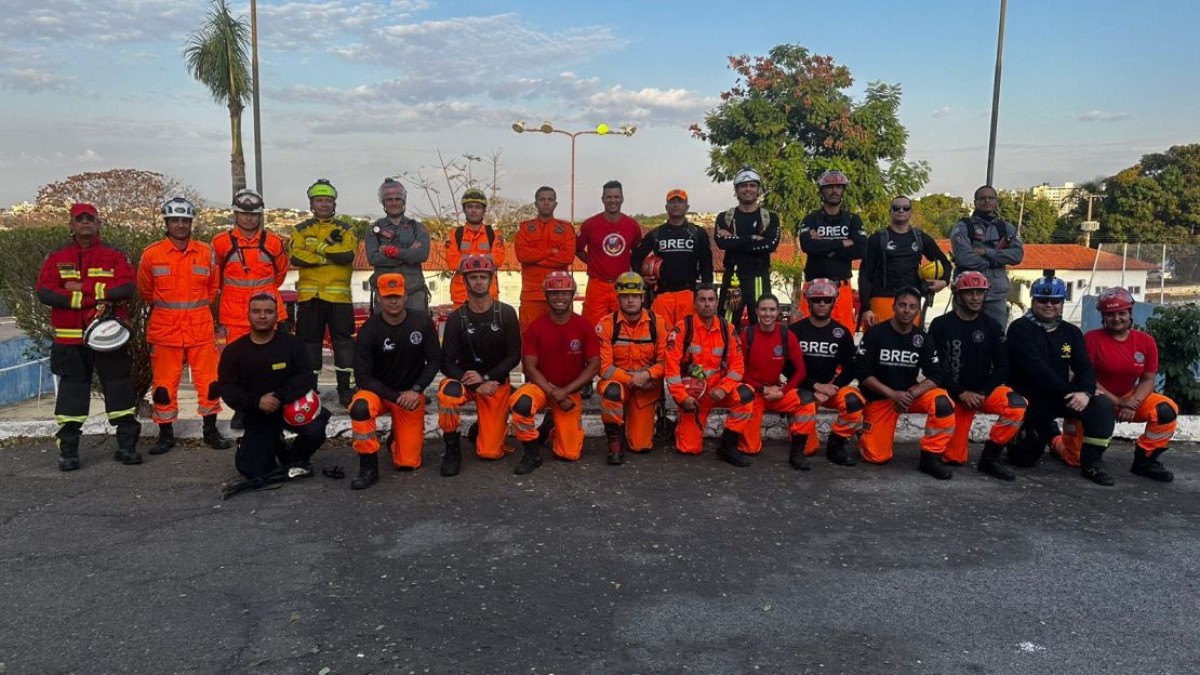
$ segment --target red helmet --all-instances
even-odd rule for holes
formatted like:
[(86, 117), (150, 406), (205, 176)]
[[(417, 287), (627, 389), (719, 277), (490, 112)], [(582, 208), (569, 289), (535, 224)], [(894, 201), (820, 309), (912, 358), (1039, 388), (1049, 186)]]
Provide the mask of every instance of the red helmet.
[(990, 283), (986, 276), (980, 272), (973, 270), (961, 272), (955, 279), (953, 287), (954, 291), (973, 290), (986, 290), (990, 288)]
[(1101, 314), (1116, 312), (1122, 310), (1131, 310), (1134, 304), (1134, 299), (1130, 292), (1124, 288), (1120, 287), (1112, 287), (1106, 289), (1100, 293), (1097, 303), (1097, 308)]
[(463, 274), (474, 272), (484, 272), (493, 274), (497, 271), (494, 263), (490, 256), (476, 254), (472, 254), (464, 257), (460, 262), (459, 267), (459, 272)]
[(819, 177), (818, 182), (819, 189), (829, 186), (835, 186), (839, 185), (845, 187), (849, 186), (850, 182), (847, 176), (842, 171), (834, 169), (825, 172)]
[(577, 288), (576, 283), (571, 273), (565, 270), (553, 270), (544, 279), (542, 286), (544, 292), (561, 291), (568, 291), (575, 293)]
[(640, 273), (645, 283), (649, 286), (657, 284), (663, 260), (658, 255), (651, 253), (644, 260), (641, 266)]
[(838, 298), (838, 286), (828, 278), (817, 278), (808, 282), (804, 289), (803, 294), (805, 298)]
[(294, 427), (303, 426), (313, 421), (321, 412), (321, 403), (316, 390), (310, 390), (307, 394), (289, 403), (283, 407), (283, 414), (286, 423)]

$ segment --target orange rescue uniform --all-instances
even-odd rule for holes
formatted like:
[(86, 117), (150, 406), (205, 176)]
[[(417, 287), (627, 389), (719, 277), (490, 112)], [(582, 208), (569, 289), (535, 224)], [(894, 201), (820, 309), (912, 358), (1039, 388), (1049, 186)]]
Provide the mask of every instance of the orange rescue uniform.
[(519, 317), (520, 330), (522, 334), (534, 320), (549, 311), (541, 285), (549, 272), (556, 270), (568, 270), (575, 256), (576, 231), (570, 222), (553, 218), (546, 221), (536, 218), (520, 223), (514, 242), (515, 256), (521, 267), (522, 289), (520, 294)]
[[(677, 325), (668, 338), (665, 379), (669, 393), (678, 405), (689, 397), (682, 380), (684, 375), (684, 359), (686, 354), (689, 368), (698, 368), (707, 382), (707, 390), (698, 402), (698, 410), (694, 412), (680, 410), (675, 437), (678, 451), (685, 454), (698, 454), (702, 451), (704, 429), (712, 407), (725, 407), (730, 409), (725, 421), (725, 428), (740, 434), (744, 433), (751, 419), (754, 399), (754, 391), (742, 382), (744, 362), (737, 338), (729, 324), (715, 316), (707, 326), (698, 315), (686, 318)], [(727, 393), (720, 404), (710, 395), (717, 388)], [(692, 336), (689, 345), (685, 343), (688, 322), (692, 324)]]
[(277, 299), (278, 321), (282, 324), (287, 318), (287, 309), (278, 291), (290, 267), (284, 238), (261, 227), (256, 235), (247, 238), (240, 228), (235, 227), (217, 235), (213, 240), (212, 246), (220, 281), (219, 321), (225, 332), (224, 343), (228, 344), (250, 332), (248, 312), (250, 298), (261, 293), (270, 293)]
[[(596, 329), (600, 344), (600, 381), (596, 390), (600, 396), (602, 423), (623, 425), (630, 450), (644, 453), (652, 448), (656, 405), (662, 399), (668, 331), (662, 319), (643, 309), (633, 323), (629, 322), (623, 313), (618, 312), (602, 319)], [(648, 388), (633, 388), (631, 384), (634, 373), (643, 371), (649, 374)], [(656, 329), (651, 331), (652, 321)]]
[[(490, 226), (483, 223), (477, 230), (465, 224), (457, 227), (445, 239), (445, 253), (447, 269), (455, 273), (450, 286), (451, 303), (457, 307), (467, 301), (467, 291), (464, 279), (458, 271), (462, 259), (469, 255), (481, 255), (489, 257), (498, 271), (505, 260), (505, 244), (500, 233)], [(497, 275), (493, 275), (490, 292), (493, 299), (498, 299), (499, 295), (497, 279)]]

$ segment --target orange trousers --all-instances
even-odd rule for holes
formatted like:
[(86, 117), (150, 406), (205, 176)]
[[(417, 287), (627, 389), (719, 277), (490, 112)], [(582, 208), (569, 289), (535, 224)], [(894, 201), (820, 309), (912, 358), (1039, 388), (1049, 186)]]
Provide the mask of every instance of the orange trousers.
[(217, 375), (218, 356), (214, 343), (181, 347), (150, 345), (150, 352), (152, 372), (152, 400), (153, 404), (152, 421), (157, 424), (172, 423), (177, 420), (179, 411), (177, 395), (184, 365), (189, 367), (198, 401), (197, 413), (202, 416), (219, 413), (222, 409), (219, 400), (209, 397), (209, 390)]
[[(831, 409), (837, 411), (837, 416), (831, 428), (831, 434), (847, 438), (851, 437), (862, 429), (863, 414), (866, 404), (865, 398), (859, 390), (852, 386), (844, 386), (839, 389), (836, 394), (818, 407), (822, 409)], [(809, 435), (805, 451), (805, 455), (813, 455), (818, 452), (820, 445), (817, 435), (817, 426), (815, 417), (802, 433)]]
[(707, 393), (700, 398), (698, 411), (690, 412), (680, 409), (675, 431), (676, 448), (682, 454), (698, 454), (702, 451), (703, 441), (703, 432), (706, 427), (709, 414), (714, 407), (729, 408), (724, 428), (741, 434), (745, 434), (752, 418), (755, 394), (749, 386), (740, 383), (719, 405)]
[(738, 446), (741, 451), (748, 454), (759, 454), (762, 448), (762, 419), (765, 412), (781, 413), (789, 415), (789, 434), (793, 436), (805, 434), (811, 429), (815, 436), (816, 410), (816, 402), (806, 393), (803, 399), (799, 391), (794, 389), (789, 391), (780, 399), (768, 402), (761, 393), (757, 394), (752, 404), (751, 418), (741, 436)]
[[(907, 413), (923, 413), (927, 415), (923, 436), (920, 442), (921, 451), (942, 454), (954, 433), (955, 427), (954, 405), (945, 389), (935, 388), (918, 397), (910, 407)], [(890, 399), (868, 402), (864, 413), (865, 429), (860, 442), (860, 450), (864, 461), (871, 463), (885, 463), (893, 457), (893, 449), (895, 429), (900, 414)]]
[[(834, 304), (831, 314), (831, 318), (853, 332), (857, 332), (857, 320), (854, 309), (854, 291), (848, 283), (839, 285), (838, 296)], [(810, 314), (807, 301), (798, 302), (799, 317), (804, 318)]]
[(589, 277), (586, 287), (582, 310), (582, 315), (588, 322), (593, 327), (599, 324), (605, 316), (610, 315), (619, 310), (619, 304), (613, 283), (611, 283)]
[[(894, 315), (893, 307), (894, 301), (894, 297), (874, 297), (870, 300), (869, 309), (874, 313), (875, 319), (875, 325), (885, 322), (891, 319)], [(919, 312), (912, 323), (917, 326), (921, 326), (921, 320)], [(868, 327), (864, 325), (863, 328), (864, 332)]]
[[(1147, 396), (1135, 413), (1133, 421), (1146, 423), (1143, 433), (1135, 442), (1136, 446), (1148, 453), (1167, 448), (1176, 430), (1178, 413), (1178, 406), (1172, 399), (1156, 392)], [(1080, 454), (1084, 439), (1082, 421), (1075, 419), (1063, 419), (1063, 434), (1054, 438), (1051, 444), (1052, 452), (1057, 455), (1070, 466), (1076, 467), (1080, 466)]]
[(695, 314), (694, 303), (694, 292), (689, 290), (668, 292), (655, 295), (651, 307), (656, 316), (662, 318), (668, 330), (672, 330), (684, 317)]
[(653, 387), (649, 389), (634, 389), (612, 380), (601, 380), (596, 390), (600, 397), (601, 419), (603, 423), (625, 426), (625, 433), (630, 449), (634, 452), (647, 452), (653, 447), (656, 405), (663, 397), (663, 380), (652, 380)]
[(548, 303), (544, 300), (526, 300), (522, 299), (518, 310), (520, 331), (522, 336), (535, 320), (548, 313)]
[(393, 464), (396, 468), (418, 468), (421, 463), (421, 453), (424, 441), (424, 406), (419, 406), (413, 411), (405, 410), (394, 402), (382, 400), (378, 395), (366, 390), (359, 390), (354, 394), (350, 407), (352, 446), (356, 453), (361, 455), (377, 453), (381, 448), (377, 435), (377, 417), (386, 411), (391, 414), (393, 436), (391, 448)]
[(459, 432), (461, 407), (468, 402), (475, 401), (478, 415), (479, 434), (475, 444), (477, 457), (493, 460), (502, 458), (506, 452), (505, 444), (508, 428), (508, 402), (512, 389), (510, 384), (501, 385), (494, 394), (482, 397), (461, 384), (458, 380), (444, 379), (438, 388), (439, 426), (443, 433)]
[(997, 414), (998, 418), (990, 430), (989, 440), (1001, 446), (1008, 444), (1018, 433), (1027, 408), (1027, 401), (1009, 387), (1001, 385), (995, 388), (985, 400), (980, 409), (972, 410), (961, 405), (955, 405), (955, 431), (943, 454), (943, 461), (965, 464), (968, 458), (969, 436), (975, 413)]
[(553, 417), (554, 427), (551, 436), (553, 453), (560, 458), (571, 461), (580, 459), (584, 438), (584, 432), (582, 426), (582, 399), (578, 392), (570, 396), (575, 406), (569, 411), (564, 411), (548, 397), (542, 389), (533, 383), (526, 383), (511, 394), (508, 401), (517, 439), (523, 442), (536, 440), (538, 431), (535, 418), (536, 414), (544, 410)]

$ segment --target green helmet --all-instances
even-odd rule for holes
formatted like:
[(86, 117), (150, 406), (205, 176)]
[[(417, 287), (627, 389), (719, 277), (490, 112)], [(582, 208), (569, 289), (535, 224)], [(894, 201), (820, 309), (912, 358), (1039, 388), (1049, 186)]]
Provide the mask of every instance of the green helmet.
[(317, 197), (328, 197), (336, 200), (337, 196), (337, 190), (328, 179), (321, 178), (308, 188), (307, 195), (310, 200)]
[(461, 204), (465, 205), (471, 203), (475, 203), (487, 206), (487, 198), (485, 194), (481, 189), (475, 188), (469, 188), (463, 194), (461, 200)]

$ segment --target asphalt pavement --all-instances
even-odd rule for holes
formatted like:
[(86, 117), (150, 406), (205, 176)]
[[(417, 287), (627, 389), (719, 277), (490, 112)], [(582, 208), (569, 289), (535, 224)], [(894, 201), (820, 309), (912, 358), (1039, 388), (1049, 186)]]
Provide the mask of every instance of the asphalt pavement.
[[(1163, 458), (1178, 480), (1165, 486), (1128, 474), (1129, 442), (1116, 443), (1108, 461), (1118, 485), (1102, 489), (1052, 459), (1004, 484), (965, 466), (949, 481), (936, 481), (916, 471), (917, 446), (902, 445), (891, 465), (839, 467), (818, 459), (809, 473), (789, 469), (784, 445), (772, 443), (748, 470), (715, 461), (711, 438), (698, 458), (661, 450), (606, 467), (602, 440), (590, 438), (580, 463), (551, 460), (529, 477), (514, 477), (515, 454), (493, 464), (469, 457), (460, 476), (447, 480), (436, 473), (440, 443), (426, 443), (424, 468), (403, 474), (386, 467), (379, 485), (362, 492), (348, 490), (357, 465), (345, 440), (333, 441), (315, 457), (318, 476), (219, 502), (218, 485), (232, 475), (232, 452), (205, 449), (193, 441), (133, 468), (111, 461), (112, 438), (85, 438), (82, 471), (59, 473), (52, 442), (18, 442), (0, 450), (0, 673), (238, 674), (451, 673), (594, 674), (621, 673), (1200, 673), (1200, 456), (1186, 443)], [(319, 475), (336, 463), (350, 475), (342, 481)]]

